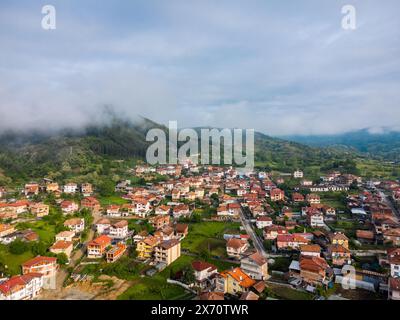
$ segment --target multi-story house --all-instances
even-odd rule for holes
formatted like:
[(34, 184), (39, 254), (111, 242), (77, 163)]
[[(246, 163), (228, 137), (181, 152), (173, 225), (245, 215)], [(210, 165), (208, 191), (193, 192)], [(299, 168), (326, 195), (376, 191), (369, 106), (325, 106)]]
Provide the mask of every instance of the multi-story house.
[(49, 205), (48, 205), (41, 203), (32, 203), (34, 204), (30, 204), (30, 209), (32, 214), (36, 215), (38, 218), (46, 216), (49, 214)]
[(88, 183), (83, 183), (81, 186), (81, 193), (82, 193), (84, 197), (88, 197), (92, 195), (93, 193), (93, 188), (92, 184)]
[(96, 232), (99, 234), (104, 234), (109, 233), (109, 230), (111, 226), (111, 223), (109, 219), (103, 218), (104, 219), (100, 219), (96, 224)]
[(39, 273), (28, 273), (23, 275), (14, 276), (9, 279), (5, 281), (0, 283), (0, 300), (29, 300), (37, 297), (40, 293), (44, 285), (43, 280), (43, 275)]
[(75, 237), (75, 232), (73, 231), (63, 231), (59, 233), (55, 236), (56, 241), (63, 241), (72, 242), (74, 237)]
[(101, 210), (101, 206), (99, 201), (96, 198), (92, 197), (85, 197), (81, 202), (81, 207), (84, 208), (85, 208), (93, 212), (98, 212)]
[(38, 256), (29, 260), (22, 264), (22, 274), (27, 274), (38, 273), (43, 275), (43, 288), (48, 289), (55, 289), (56, 284), (57, 264), (57, 258), (53, 257)]
[(101, 235), (87, 244), (87, 257), (90, 258), (99, 258), (103, 257), (106, 252), (106, 250), (111, 244), (112, 239), (109, 236), (105, 235)]
[(136, 250), (138, 253), (138, 258), (143, 259), (147, 259), (152, 257), (154, 250), (155, 246), (159, 243), (159, 239), (156, 237), (152, 236), (148, 236), (143, 239), (137, 242), (137, 245)]
[(224, 271), (217, 275), (216, 284), (216, 291), (226, 293), (233, 295), (241, 294), (241, 293), (249, 291), (252, 286), (257, 282), (253, 279), (242, 270), (242, 269), (238, 267), (228, 271)]
[(118, 222), (111, 225), (109, 231), (109, 236), (114, 239), (124, 239), (128, 236), (129, 232), (128, 227), (128, 221), (124, 220), (122, 220)]
[(180, 257), (181, 253), (181, 245), (179, 240), (173, 239), (171, 240), (163, 241), (157, 245), (155, 247), (155, 261), (159, 263), (163, 263), (167, 265), (167, 266), (171, 264), (173, 262)]
[(340, 232), (337, 232), (329, 234), (329, 239), (332, 245), (333, 244), (337, 244), (341, 245), (346, 248), (349, 249), (349, 240), (347, 236), (344, 233)]
[(107, 251), (106, 255), (106, 259), (108, 263), (112, 263), (116, 261), (123, 256), (127, 248), (127, 246), (126, 245), (122, 243), (118, 243), (109, 250)]
[(347, 264), (351, 264), (351, 254), (349, 249), (339, 244), (328, 245), (328, 255), (332, 260), (332, 264), (336, 266), (342, 266)]
[(283, 201), (285, 197), (284, 191), (278, 188), (277, 188), (270, 190), (270, 197), (271, 201), (277, 202), (278, 201)]
[(156, 230), (161, 228), (170, 224), (170, 216), (168, 215), (159, 215), (157, 216), (151, 217), (149, 220), (149, 222)]
[(233, 258), (240, 259), (249, 247), (248, 241), (236, 238), (230, 238), (227, 243), (226, 246), (227, 255)]
[(158, 215), (169, 215), (170, 211), (171, 211), (171, 207), (166, 205), (162, 205), (158, 207), (155, 210), (155, 214)]
[(78, 187), (76, 183), (69, 183), (65, 185), (64, 184), (63, 191), (64, 193), (68, 194), (72, 194), (76, 193), (76, 192), (78, 189)]
[(79, 209), (79, 205), (73, 201), (68, 200), (64, 200), (60, 205), (62, 211), (64, 215), (72, 214), (78, 211)]
[(217, 272), (217, 267), (212, 264), (206, 262), (200, 261), (193, 261), (192, 263), (192, 267), (194, 271), (194, 275), (196, 280), (196, 285), (203, 289), (209, 287), (214, 287), (215, 285), (215, 276), (217, 275), (218, 271)]
[(241, 266), (240, 266), (243, 271), (253, 279), (260, 280), (265, 280), (269, 278), (268, 271), (268, 262), (262, 255), (257, 252), (241, 259)]
[(68, 258), (69, 259), (72, 253), (73, 247), (73, 242), (70, 241), (58, 240), (50, 247), (49, 251), (55, 254), (59, 254), (64, 253)]
[(25, 196), (27, 196), (38, 195), (39, 193), (40, 188), (38, 183), (27, 183), (29, 184), (25, 184), (24, 191)]
[(64, 222), (64, 226), (68, 228), (68, 229), (77, 233), (83, 232), (85, 227), (85, 222), (83, 218), (72, 218), (70, 219), (69, 219)]
[(306, 201), (311, 204), (320, 204), (320, 196), (316, 194), (311, 194), (313, 193), (306, 195)]

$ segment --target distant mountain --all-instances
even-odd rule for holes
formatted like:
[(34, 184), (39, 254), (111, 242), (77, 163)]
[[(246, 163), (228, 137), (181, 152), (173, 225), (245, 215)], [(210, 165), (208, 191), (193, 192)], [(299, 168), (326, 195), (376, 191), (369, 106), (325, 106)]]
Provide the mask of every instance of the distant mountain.
[(293, 141), (315, 147), (324, 147), (328, 146), (346, 148), (350, 150), (352, 149), (366, 154), (371, 157), (398, 162), (400, 161), (400, 132), (385, 130), (380, 133), (371, 133), (369, 129), (364, 129), (359, 131), (349, 132), (344, 134), (334, 135), (297, 136), (286, 136), (283, 138)]
[[(109, 122), (101, 124), (94, 124), (78, 130), (66, 129), (55, 132), (45, 133), (40, 131), (22, 132), (6, 132), (0, 135), (0, 183), (8, 177), (8, 181), (23, 180), (46, 176), (58, 177), (60, 179), (66, 179), (76, 176), (99, 175), (108, 174), (106, 163), (118, 159), (144, 159), (149, 143), (145, 139), (147, 131), (152, 128), (159, 128), (166, 131), (167, 127), (144, 118), (134, 122), (113, 117)], [(272, 170), (290, 171), (297, 168), (315, 168), (317, 176), (319, 168), (337, 168), (343, 165), (351, 171), (356, 166), (353, 162), (344, 162), (355, 157), (354, 151), (312, 147), (298, 143), (270, 137), (260, 133), (255, 134), (255, 156), (256, 166)]]

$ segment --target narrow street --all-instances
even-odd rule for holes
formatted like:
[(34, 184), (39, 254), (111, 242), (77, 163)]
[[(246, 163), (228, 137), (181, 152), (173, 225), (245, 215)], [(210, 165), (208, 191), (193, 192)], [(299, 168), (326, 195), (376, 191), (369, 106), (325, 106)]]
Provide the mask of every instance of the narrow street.
[(383, 191), (384, 190), (379, 189), (379, 194), (382, 198), (385, 203), (389, 206), (394, 213), (399, 220), (400, 218), (400, 213), (395, 207), (388, 197)]
[(253, 242), (253, 244), (256, 249), (261, 255), (267, 259), (269, 258), (269, 256), (264, 247), (263, 243), (256, 233), (255, 232), (251, 223), (246, 217), (246, 216), (242, 207), (240, 213), (240, 217), (241, 223), (244, 228), (251, 238)]

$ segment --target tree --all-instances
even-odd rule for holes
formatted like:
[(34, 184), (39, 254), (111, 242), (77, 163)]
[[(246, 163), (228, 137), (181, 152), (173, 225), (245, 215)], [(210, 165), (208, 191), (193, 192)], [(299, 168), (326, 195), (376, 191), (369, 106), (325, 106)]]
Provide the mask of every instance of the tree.
[(22, 254), (29, 250), (29, 245), (25, 242), (19, 239), (17, 239), (10, 244), (9, 248), (9, 252), (13, 254), (18, 255)]
[(69, 261), (69, 260), (66, 254), (65, 253), (61, 253), (57, 255), (57, 263), (61, 265), (66, 265)]
[(114, 191), (114, 182), (111, 180), (105, 180), (101, 182), (98, 187), (99, 193), (102, 196), (109, 196), (113, 195)]
[(193, 268), (192, 268), (189, 266), (182, 270), (183, 272), (183, 279), (182, 277), (183, 282), (189, 285), (195, 282), (195, 276)]

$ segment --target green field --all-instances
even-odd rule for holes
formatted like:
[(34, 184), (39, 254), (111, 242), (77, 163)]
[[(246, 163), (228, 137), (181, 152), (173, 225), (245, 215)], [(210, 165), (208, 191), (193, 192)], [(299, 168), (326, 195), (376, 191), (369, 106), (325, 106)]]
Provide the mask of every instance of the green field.
[(18, 229), (22, 230), (27, 229), (31, 229), (37, 233), (39, 235), (40, 241), (50, 244), (54, 243), (55, 234), (56, 234), (54, 225), (52, 225), (45, 221), (37, 221), (35, 222), (23, 223), (19, 225)]
[(183, 255), (161, 272), (151, 277), (139, 277), (135, 280), (133, 285), (117, 298), (120, 300), (168, 300), (183, 299), (191, 297), (182, 287), (175, 285), (169, 284), (165, 281), (170, 277), (170, 275), (175, 273), (190, 265), (195, 258)]
[(222, 222), (203, 222), (197, 223), (190, 224), (189, 233), (186, 237), (182, 242), (182, 249), (186, 249), (193, 253), (199, 253), (210, 248), (210, 254), (220, 256), (225, 254), (225, 245), (226, 243), (223, 237), (224, 232), (231, 230), (239, 230), (240, 223)]
[(7, 267), (8, 272), (13, 275), (20, 274), (21, 272), (21, 264), (32, 258), (33, 258), (33, 254), (29, 251), (19, 255), (12, 254), (8, 252), (6, 246), (2, 245), (0, 245), (0, 263)]
[(107, 206), (112, 204), (119, 205), (120, 205), (128, 203), (130, 202), (124, 199), (119, 196), (116, 195), (114, 196), (101, 197), (98, 199), (100, 202), (101, 206)]
[(297, 290), (284, 286), (273, 284), (268, 284), (268, 290), (267, 288), (268, 296), (275, 298), (286, 300), (311, 300), (314, 296), (310, 294), (309, 293)]

